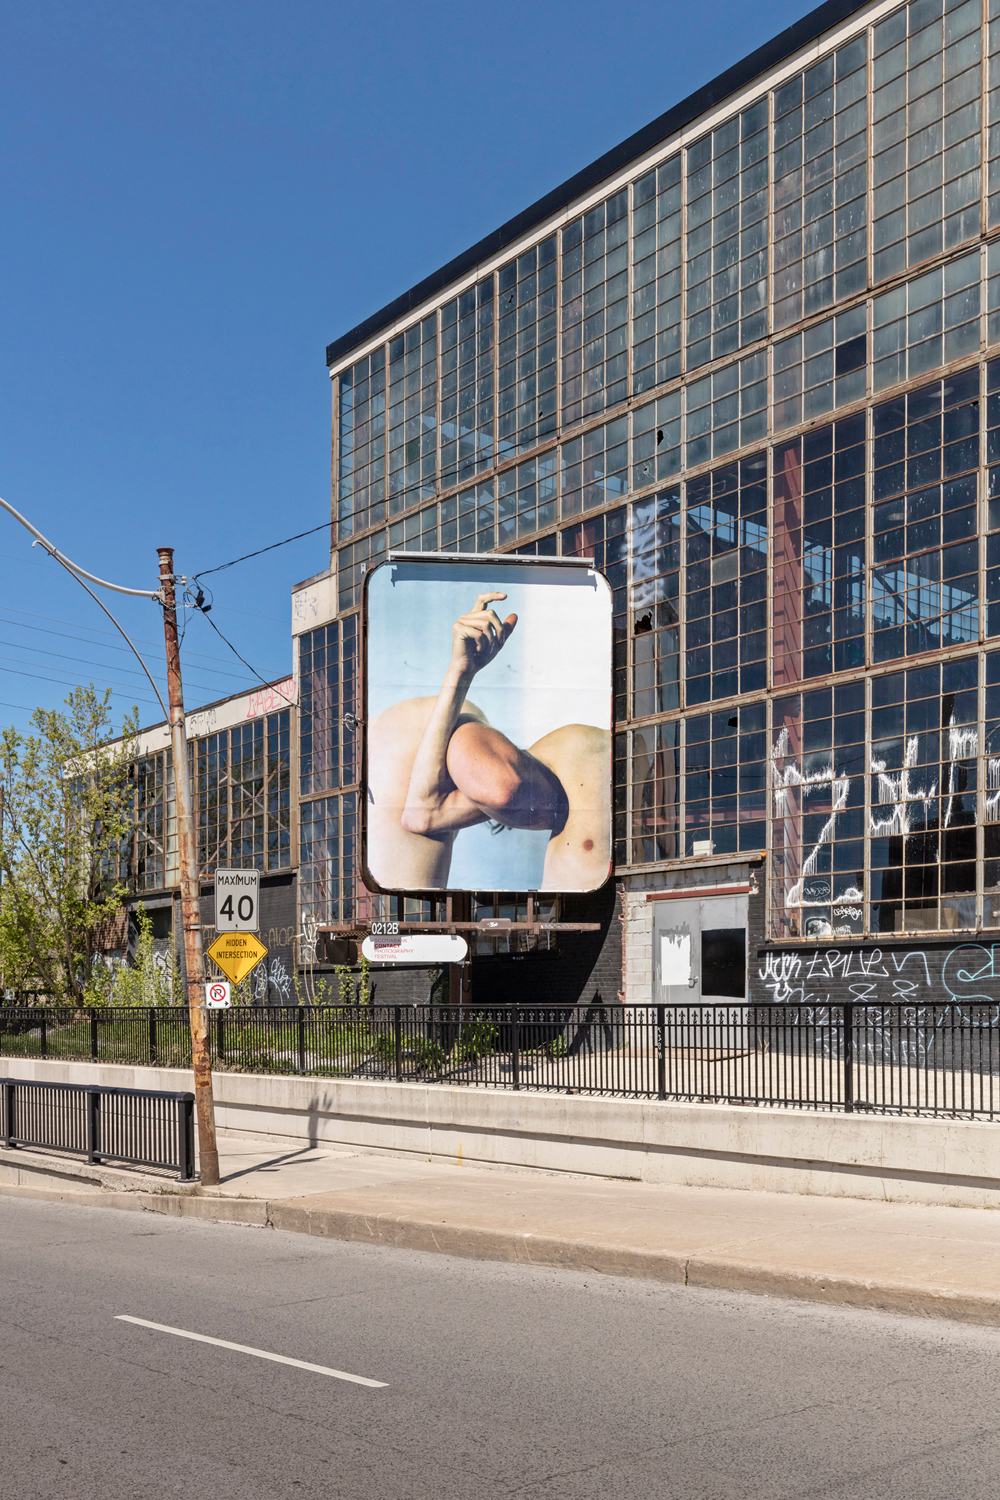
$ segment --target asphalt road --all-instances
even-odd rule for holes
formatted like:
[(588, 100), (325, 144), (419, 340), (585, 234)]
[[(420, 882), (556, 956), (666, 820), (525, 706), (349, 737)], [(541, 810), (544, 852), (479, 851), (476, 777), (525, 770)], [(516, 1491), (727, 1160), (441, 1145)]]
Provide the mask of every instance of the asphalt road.
[[(584, 1500), (807, 1500), (913, 1500), (994, 1500), (1000, 1488), (1000, 1332), (755, 1298), (314, 1240), (304, 1236), (0, 1197), (0, 1495), (4, 1499), (139, 1500), (176, 1494), (220, 1500), (316, 1496), (328, 1500)], [(387, 1383), (373, 1388), (118, 1320), (123, 1314)]]

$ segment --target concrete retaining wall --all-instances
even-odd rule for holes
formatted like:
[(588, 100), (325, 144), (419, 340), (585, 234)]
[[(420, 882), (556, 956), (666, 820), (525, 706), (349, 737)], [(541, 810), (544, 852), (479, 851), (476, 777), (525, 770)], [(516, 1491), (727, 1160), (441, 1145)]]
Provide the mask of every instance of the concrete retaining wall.
[[(1000, 1208), (1000, 1124), (833, 1114), (478, 1090), (445, 1086), (217, 1073), (214, 1082), (219, 1131), (275, 1141), (275, 1147), (309, 1143), (467, 1163), (499, 1165), (660, 1183)], [(165, 1089), (190, 1088), (190, 1074), (177, 1070), (3, 1058), (0, 1073), (13, 1077)]]

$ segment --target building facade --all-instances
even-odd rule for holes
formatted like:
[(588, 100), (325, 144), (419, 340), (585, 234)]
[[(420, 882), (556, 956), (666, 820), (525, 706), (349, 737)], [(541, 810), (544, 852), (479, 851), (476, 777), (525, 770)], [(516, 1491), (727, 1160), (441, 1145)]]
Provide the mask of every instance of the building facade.
[[(254, 996), (261, 1003), (295, 1003), (295, 967), (310, 958), (297, 940), (296, 879), (298, 828), (295, 767), (297, 763), (297, 687), (293, 676), (231, 697), (187, 714), (188, 755), (201, 877), (201, 916), (205, 946), (214, 938), (214, 874), (217, 867), (258, 869), (261, 873), (261, 937), (270, 951), (252, 980)], [(164, 953), (173, 948), (181, 973), (184, 969), (175, 800), (169, 725), (161, 723), (140, 731), (134, 768), (134, 818), (131, 836), (119, 851), (115, 876), (127, 886), (131, 924), (122, 924), (118, 939), (124, 943), (129, 925), (135, 941), (135, 908), (141, 903), (152, 920), (155, 946)]]
[[(324, 684), (303, 692), (301, 904), (321, 918), (362, 921), (373, 909), (357, 875), (357, 677), (360, 587), (366, 568), (393, 550), (591, 556), (609, 577), (615, 596), (615, 921), (606, 920), (605, 966), (621, 930), (621, 993), (631, 1001), (718, 995), (784, 999), (994, 993), (991, 942), (1000, 935), (1000, 0), (912, 0), (908, 5), (828, 3), (329, 347), (334, 409), (333, 566), (295, 594), (301, 680)], [(948, 956), (967, 943), (982, 945), (972, 973)]]

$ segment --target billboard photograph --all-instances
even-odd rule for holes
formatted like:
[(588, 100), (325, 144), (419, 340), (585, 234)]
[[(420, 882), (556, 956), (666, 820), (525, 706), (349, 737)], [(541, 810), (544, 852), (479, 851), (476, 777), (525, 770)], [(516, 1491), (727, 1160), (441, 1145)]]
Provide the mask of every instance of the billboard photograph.
[(611, 591), (605, 578), (590, 566), (542, 561), (412, 557), (378, 564), (366, 577), (364, 860), (368, 885), (386, 891), (587, 892), (603, 886), (611, 871)]

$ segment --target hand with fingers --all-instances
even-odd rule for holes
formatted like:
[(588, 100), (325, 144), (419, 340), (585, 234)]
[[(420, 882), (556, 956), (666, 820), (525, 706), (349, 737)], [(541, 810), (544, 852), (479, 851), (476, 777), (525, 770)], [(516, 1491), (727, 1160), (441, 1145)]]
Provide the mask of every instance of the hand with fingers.
[(507, 597), (505, 593), (494, 591), (479, 595), (472, 610), (458, 618), (453, 627), (453, 644), (452, 667), (468, 677), (475, 674), (495, 658), (511, 634), (517, 622), (517, 614), (511, 614), (503, 622), (490, 605)]

